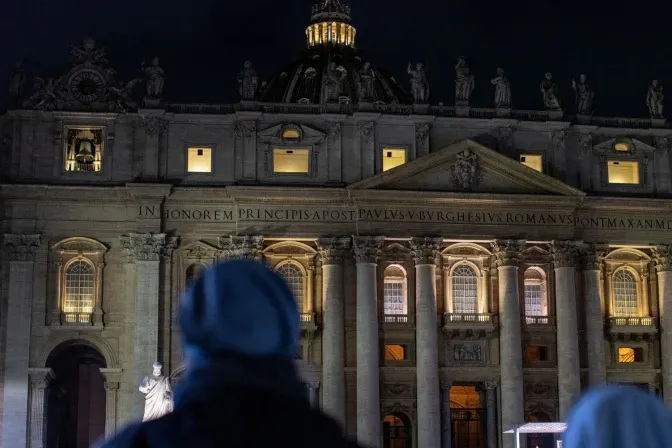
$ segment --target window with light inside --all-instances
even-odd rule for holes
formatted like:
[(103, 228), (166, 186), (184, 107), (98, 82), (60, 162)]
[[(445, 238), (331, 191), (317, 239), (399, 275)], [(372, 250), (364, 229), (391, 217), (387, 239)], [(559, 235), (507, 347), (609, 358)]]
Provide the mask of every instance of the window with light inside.
[(187, 153), (187, 171), (190, 173), (211, 173), (212, 169), (212, 149), (208, 147), (189, 147)]
[(273, 169), (274, 173), (283, 174), (308, 174), (310, 166), (309, 162), (310, 150), (306, 149), (289, 149), (277, 148), (273, 150)]

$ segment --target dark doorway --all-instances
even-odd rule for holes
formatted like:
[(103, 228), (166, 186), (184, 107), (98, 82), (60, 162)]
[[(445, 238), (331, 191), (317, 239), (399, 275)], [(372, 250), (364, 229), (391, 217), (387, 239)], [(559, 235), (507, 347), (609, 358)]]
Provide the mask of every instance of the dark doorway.
[(407, 416), (401, 413), (393, 413), (385, 416), (383, 420), (383, 448), (412, 448), (412, 428), (411, 423)]
[[(528, 442), (527, 447), (530, 448), (554, 448), (555, 444), (555, 438), (554, 434), (529, 434), (527, 438)], [(528, 422), (534, 423), (551, 422), (549, 416), (544, 413), (540, 412), (532, 413), (528, 418)]]
[(70, 342), (59, 345), (49, 356), (46, 366), (53, 370), (55, 378), (49, 385), (47, 399), (47, 423), (46, 444), (47, 448), (88, 448), (105, 433), (106, 395), (104, 385), (105, 380), (99, 369), (106, 367), (105, 359), (99, 351), (86, 342)]

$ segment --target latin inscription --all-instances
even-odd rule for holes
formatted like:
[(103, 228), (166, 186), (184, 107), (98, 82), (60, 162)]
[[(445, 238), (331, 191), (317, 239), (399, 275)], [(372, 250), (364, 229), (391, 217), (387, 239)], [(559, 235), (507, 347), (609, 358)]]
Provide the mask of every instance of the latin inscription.
[(438, 210), (409, 210), (389, 208), (278, 208), (271, 207), (265, 208), (234, 207), (220, 208), (175, 208), (167, 207), (162, 210), (156, 206), (139, 206), (138, 218), (161, 218), (172, 221), (233, 222), (237, 221), (270, 222), (332, 222), (345, 223), (361, 221), (376, 222), (421, 222), (455, 224), (488, 225), (571, 226), (582, 229), (643, 230), (672, 230), (672, 219), (654, 218), (635, 218), (612, 216), (580, 216), (569, 214), (534, 212), (497, 212)]

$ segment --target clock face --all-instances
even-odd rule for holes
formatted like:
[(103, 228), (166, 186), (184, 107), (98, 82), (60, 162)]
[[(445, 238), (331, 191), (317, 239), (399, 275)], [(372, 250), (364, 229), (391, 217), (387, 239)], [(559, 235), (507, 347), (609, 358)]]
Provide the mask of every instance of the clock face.
[(73, 74), (70, 79), (69, 84), (71, 92), (74, 98), (82, 102), (92, 102), (99, 98), (104, 92), (106, 84), (105, 80), (97, 71), (91, 70), (80, 70)]

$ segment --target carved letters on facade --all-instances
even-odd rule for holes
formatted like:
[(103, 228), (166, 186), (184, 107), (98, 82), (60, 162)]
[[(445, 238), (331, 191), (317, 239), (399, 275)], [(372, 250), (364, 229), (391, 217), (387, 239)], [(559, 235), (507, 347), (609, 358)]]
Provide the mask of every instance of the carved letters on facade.
[(482, 173), (481, 172), (479, 161), (479, 157), (468, 148), (458, 155), (456, 163), (451, 167), (454, 185), (458, 188), (463, 189), (469, 189), (478, 185)]
[(462, 343), (458, 344), (453, 344), (453, 360), (461, 362), (483, 362), (483, 357), (482, 348), (481, 344), (475, 343)]
[(30, 235), (16, 234), (4, 234), (4, 241), (5, 249), (10, 261), (34, 261), (35, 255), (41, 244), (41, 235), (37, 234)]

